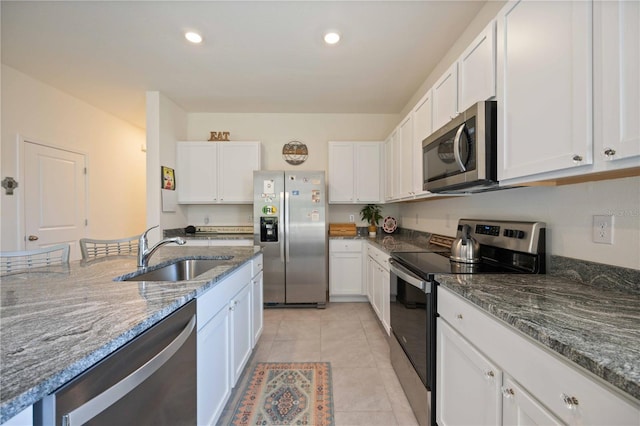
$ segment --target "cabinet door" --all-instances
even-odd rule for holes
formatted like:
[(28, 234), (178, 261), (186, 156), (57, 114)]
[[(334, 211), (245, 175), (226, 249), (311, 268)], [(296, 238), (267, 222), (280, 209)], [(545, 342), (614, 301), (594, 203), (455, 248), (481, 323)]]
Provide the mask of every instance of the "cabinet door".
[(199, 425), (214, 425), (220, 416), (232, 390), (230, 364), (230, 344), (231, 340), (230, 325), (230, 311), (226, 305), (205, 325), (198, 331), (197, 338), (197, 421)]
[(395, 162), (395, 138), (396, 132), (394, 131), (387, 139), (385, 142), (385, 175), (384, 179), (385, 195), (385, 201), (390, 201), (394, 199), (395, 195), (394, 188), (394, 184), (395, 180), (394, 175), (396, 171)]
[(263, 272), (259, 272), (252, 280), (252, 293), (251, 297), (252, 303), (252, 312), (253, 348), (256, 345), (263, 330)]
[(502, 379), (502, 372), (479, 352), (465, 339), (455, 331), (442, 319), (438, 318), (437, 327), (437, 375), (436, 379), (437, 393), (436, 412), (437, 422), (439, 426), (458, 425), (499, 425), (501, 418), (501, 409), (500, 386)]
[(376, 266), (375, 268), (376, 263), (372, 257), (367, 257), (367, 272), (366, 277), (367, 297), (372, 307), (373, 307), (373, 298), (374, 282), (376, 274)]
[(355, 160), (353, 143), (345, 142), (329, 142), (329, 147), (328, 151), (329, 159), (329, 174), (328, 178), (329, 188), (329, 202), (354, 202), (354, 192), (355, 172), (354, 168)]
[(381, 267), (381, 295), (382, 324), (388, 335), (390, 335), (390, 273), (388, 269)]
[(491, 22), (463, 53), (458, 62), (458, 111), (464, 111), (475, 103), (495, 97), (496, 77), (495, 72), (496, 62), (495, 20)]
[(458, 114), (457, 97), (458, 99), (457, 91), (458, 93), (457, 61), (446, 71), (434, 85), (432, 89), (433, 97), (433, 131), (437, 130)]
[(399, 197), (404, 198), (414, 195), (413, 188), (413, 171), (414, 157), (418, 154), (414, 152), (413, 133), (413, 127), (412, 114), (410, 113), (401, 123), (399, 128), (400, 134), (399, 150), (400, 156), (400, 190)]
[(253, 203), (253, 171), (261, 169), (260, 158), (260, 142), (234, 142), (232, 143), (219, 143), (218, 173), (219, 179), (218, 187), (219, 191), (218, 201), (222, 203)]
[(640, 155), (640, 7), (640, 1), (617, 1), (613, 2), (599, 1), (597, 5), (600, 19), (598, 29), (600, 36), (595, 39), (600, 41), (598, 48), (601, 56), (596, 60), (597, 70), (601, 72), (596, 81), (602, 85), (598, 94), (601, 100), (596, 103), (596, 113), (601, 115), (602, 134), (598, 136), (598, 142), (596, 146), (596, 160), (611, 161), (628, 158)]
[(355, 201), (358, 203), (377, 203), (382, 200), (381, 193), (381, 143), (377, 142), (373, 142), (359, 143), (354, 143), (355, 149)]
[(522, 0), (509, 2), (497, 15), (497, 55), (498, 160), (498, 177), (500, 181), (580, 166), (592, 163), (593, 142), (592, 137), (592, 29), (591, 3), (584, 1), (543, 2)]
[(359, 252), (330, 252), (330, 295), (342, 295), (353, 296), (355, 295), (362, 296), (367, 294), (363, 290), (362, 267), (362, 254)]
[(507, 426), (561, 425), (565, 424), (558, 419), (532, 396), (509, 377), (506, 375), (502, 389), (503, 401), (503, 424)]
[(249, 283), (231, 299), (229, 307), (231, 314), (231, 328), (232, 344), (231, 348), (232, 370), (232, 382), (234, 386), (241, 374), (251, 354), (253, 338), (252, 327), (252, 312), (251, 295), (252, 285)]
[(188, 204), (190, 203), (195, 204), (216, 203), (218, 199), (217, 183), (218, 155), (217, 144), (209, 142), (177, 142), (176, 190), (178, 191), (178, 202)]
[(382, 320), (382, 283), (381, 268), (378, 263), (374, 261), (373, 267), (374, 271), (372, 286), (372, 298), (373, 296), (372, 306), (378, 317), (381, 322)]
[(413, 190), (417, 195), (428, 192), (423, 190), (423, 180), (424, 182), (423, 172), (422, 141), (432, 133), (432, 96), (430, 90), (423, 97), (416, 106), (413, 111), (413, 130), (414, 146), (413, 150), (414, 154), (413, 159)]

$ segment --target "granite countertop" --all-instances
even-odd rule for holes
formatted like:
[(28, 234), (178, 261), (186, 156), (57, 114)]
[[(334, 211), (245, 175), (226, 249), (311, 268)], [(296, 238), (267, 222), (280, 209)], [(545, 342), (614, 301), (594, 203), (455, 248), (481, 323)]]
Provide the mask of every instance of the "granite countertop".
[(70, 380), (217, 283), (221, 279), (255, 256), (260, 251), (260, 247), (190, 247), (162, 246), (151, 259), (151, 268), (168, 263), (172, 260), (188, 258), (212, 258), (229, 255), (234, 257), (204, 274), (199, 279), (174, 283), (154, 282), (113, 281), (115, 277), (136, 271), (136, 256), (103, 258), (87, 263), (76, 261), (67, 266), (40, 268), (36, 271), (1, 277), (0, 335), (0, 424)]
[[(504, 322), (560, 355), (584, 368), (634, 398), (640, 401), (640, 294), (637, 290), (640, 279), (640, 271), (614, 267), (555, 256), (550, 256), (549, 274), (538, 275), (484, 274), (437, 274), (435, 278), (439, 283), (496, 318)], [(365, 239), (386, 252), (437, 249), (442, 248), (428, 244), (428, 233), (379, 235), (375, 238), (353, 237)], [(587, 270), (593, 271), (591, 279), (583, 276)], [(582, 277), (587, 282), (582, 282), (577, 279)], [(558, 263), (557, 271), (552, 267)]]
[(550, 349), (584, 368), (635, 398), (640, 400), (640, 295), (631, 292), (601, 288), (552, 275), (509, 275), (491, 274), (465, 275), (437, 274), (435, 278), (441, 286), (446, 287), (491, 315), (501, 320)]

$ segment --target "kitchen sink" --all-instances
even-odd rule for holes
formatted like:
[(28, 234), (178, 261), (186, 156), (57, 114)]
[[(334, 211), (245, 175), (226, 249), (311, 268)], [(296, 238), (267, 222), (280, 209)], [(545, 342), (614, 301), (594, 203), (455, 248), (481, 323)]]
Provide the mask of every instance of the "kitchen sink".
[(215, 259), (194, 259), (180, 260), (162, 267), (141, 273), (131, 277), (120, 279), (123, 281), (180, 281), (191, 280), (217, 266), (224, 264), (234, 256), (221, 256)]

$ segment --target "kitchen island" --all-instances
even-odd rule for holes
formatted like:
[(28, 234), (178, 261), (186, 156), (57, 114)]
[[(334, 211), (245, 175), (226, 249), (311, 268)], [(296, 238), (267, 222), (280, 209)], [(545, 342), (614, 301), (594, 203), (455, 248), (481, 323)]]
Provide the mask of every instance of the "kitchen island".
[(89, 262), (75, 261), (66, 266), (51, 267), (2, 277), (0, 317), (0, 424), (42, 398), (118, 349), (188, 302), (204, 293), (259, 253), (260, 247), (181, 247), (163, 246), (152, 256), (150, 268), (184, 258), (212, 258), (223, 256), (234, 256), (193, 280), (176, 282), (153, 282), (113, 281), (118, 277), (137, 271), (136, 257), (110, 257)]

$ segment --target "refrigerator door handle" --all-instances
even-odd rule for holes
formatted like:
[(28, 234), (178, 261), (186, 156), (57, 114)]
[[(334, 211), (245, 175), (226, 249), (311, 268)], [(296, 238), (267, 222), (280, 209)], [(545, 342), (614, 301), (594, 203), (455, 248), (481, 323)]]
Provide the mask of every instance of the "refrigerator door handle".
[[(285, 232), (284, 228), (281, 223), (278, 227), (279, 238), (280, 244), (279, 243), (280, 249), (280, 258), (282, 263), (285, 263)], [(280, 191), (280, 207), (279, 218), (284, 218), (285, 224), (288, 223), (285, 216), (283, 216), (285, 211), (285, 193)]]
[(284, 193), (285, 207), (284, 213), (285, 221), (285, 232), (286, 236), (284, 242), (285, 240), (285, 258), (287, 264), (290, 260), (289, 249), (289, 240), (291, 236), (290, 233), (290, 219), (289, 208), (290, 210), (289, 201), (289, 193), (288, 191)]

